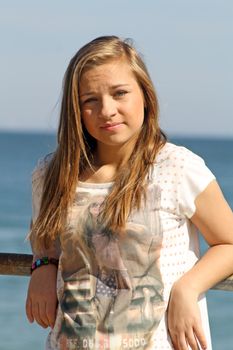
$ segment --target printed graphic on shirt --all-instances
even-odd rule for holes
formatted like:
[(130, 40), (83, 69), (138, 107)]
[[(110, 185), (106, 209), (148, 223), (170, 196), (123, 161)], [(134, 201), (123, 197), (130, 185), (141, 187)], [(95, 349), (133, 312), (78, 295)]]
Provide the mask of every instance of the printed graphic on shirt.
[(60, 301), (60, 306), (64, 316), (62, 321), (60, 335), (60, 349), (149, 349), (151, 338), (165, 312), (165, 303), (163, 299), (163, 284), (158, 263), (162, 241), (160, 224), (158, 216), (158, 209), (160, 198), (160, 192), (158, 187), (152, 185), (148, 190), (147, 200), (142, 211), (132, 213), (126, 227), (126, 231), (122, 236), (110, 231), (99, 223), (99, 215), (105, 196), (101, 195), (90, 196), (90, 192), (79, 192), (70, 213), (69, 226), (61, 238), (62, 251), (61, 262), (62, 275), (64, 282), (64, 288), (62, 297)]
[[(57, 249), (56, 254), (61, 257), (58, 271), (57, 290), (59, 301), (55, 326), (49, 333), (46, 344), (46, 350), (106, 349), (111, 350), (133, 349), (148, 350), (173, 350), (164, 315), (166, 304), (169, 299), (170, 290), (175, 280), (179, 278), (195, 264), (199, 256), (198, 233), (188, 219), (192, 216), (195, 210), (195, 198), (215, 178), (202, 159), (185, 148), (166, 143), (157, 156), (156, 162), (148, 175), (148, 201), (139, 213), (133, 213), (129, 219), (125, 242), (115, 235), (109, 235), (103, 228), (90, 230), (95, 235), (103, 236), (103, 248), (108, 240), (120, 253), (116, 267), (121, 266), (121, 260), (127, 271), (114, 269), (111, 264), (101, 266), (100, 259), (104, 264), (106, 252), (101, 256), (95, 257), (95, 239), (89, 241), (85, 236), (88, 229), (88, 214), (91, 204), (98, 209), (110, 186), (91, 184), (79, 184), (77, 197), (70, 211), (71, 221), (66, 233), (58, 236), (61, 241), (61, 256)], [(52, 157), (48, 157), (40, 162), (33, 174), (33, 221), (37, 217), (40, 206), (42, 186), (46, 167)], [(204, 328), (209, 350), (211, 345), (206, 303), (199, 303)], [(126, 288), (118, 289), (122, 282)], [(117, 309), (122, 312), (118, 318)], [(95, 227), (92, 222), (89, 227)]]

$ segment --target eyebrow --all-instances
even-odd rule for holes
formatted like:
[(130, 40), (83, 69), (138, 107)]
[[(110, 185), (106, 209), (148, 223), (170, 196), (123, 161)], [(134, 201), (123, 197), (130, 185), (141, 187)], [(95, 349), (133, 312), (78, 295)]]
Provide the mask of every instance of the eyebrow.
[[(126, 87), (128, 86), (129, 88), (130, 84), (118, 84), (110, 86), (110, 89), (114, 89), (113, 90), (120, 87)], [(91, 91), (90, 92), (86, 92), (81, 95), (80, 96), (80, 97), (89, 96), (94, 94), (97, 92)]]

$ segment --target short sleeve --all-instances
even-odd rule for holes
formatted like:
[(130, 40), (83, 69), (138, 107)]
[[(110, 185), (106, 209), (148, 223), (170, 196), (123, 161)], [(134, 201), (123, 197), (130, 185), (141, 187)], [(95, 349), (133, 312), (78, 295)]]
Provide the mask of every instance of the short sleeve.
[[(44, 181), (45, 177), (46, 170), (50, 159), (51, 159), (51, 155), (47, 155), (44, 159), (39, 160), (37, 165), (32, 173), (32, 225), (38, 217), (40, 211), (40, 207), (42, 198)], [(30, 237), (30, 241), (32, 250), (34, 256), (34, 260), (39, 257), (46, 256), (58, 258), (60, 254), (60, 244), (58, 239), (53, 243), (49, 249), (44, 249), (43, 251), (39, 251), (35, 249), (35, 243), (36, 237), (32, 236), (34, 237)]]
[(215, 179), (214, 175), (211, 171), (206, 165), (203, 159), (187, 149), (187, 153), (185, 157), (185, 161), (183, 164), (183, 169), (180, 180), (178, 193), (179, 195), (179, 208), (180, 214), (190, 218), (194, 215), (195, 211), (196, 211), (195, 200), (200, 193), (204, 191), (211, 181)]
[(46, 170), (52, 158), (53, 154), (54, 153), (50, 153), (43, 158), (39, 160), (37, 164), (32, 173), (32, 222), (34, 223), (36, 220), (39, 214), (41, 202), (43, 191), (43, 187), (45, 178)]

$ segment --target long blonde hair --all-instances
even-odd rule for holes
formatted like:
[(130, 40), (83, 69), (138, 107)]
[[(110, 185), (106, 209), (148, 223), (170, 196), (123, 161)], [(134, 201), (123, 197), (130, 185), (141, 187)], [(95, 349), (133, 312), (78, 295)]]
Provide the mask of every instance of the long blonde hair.
[(101, 65), (115, 59), (124, 59), (129, 65), (143, 93), (145, 103), (144, 122), (142, 127), (133, 152), (129, 157), (126, 165), (120, 168), (111, 191), (105, 200), (101, 216), (105, 224), (113, 231), (122, 230), (131, 211), (140, 207), (145, 196), (145, 181), (151, 167), (154, 163), (157, 152), (166, 142), (166, 136), (158, 126), (158, 114), (159, 110), (157, 97), (151, 80), (144, 62), (128, 40), (122, 40), (115, 36), (103, 36), (95, 39), (84, 46), (77, 52), (71, 60), (65, 73), (58, 134), (58, 145), (53, 157), (46, 171), (39, 215), (32, 227), (30, 235), (35, 237), (38, 247), (47, 247), (65, 228), (68, 207), (72, 204), (80, 173), (85, 169), (91, 166), (92, 156), (96, 143), (85, 128), (82, 122), (79, 101), (79, 84), (82, 73), (88, 69)]

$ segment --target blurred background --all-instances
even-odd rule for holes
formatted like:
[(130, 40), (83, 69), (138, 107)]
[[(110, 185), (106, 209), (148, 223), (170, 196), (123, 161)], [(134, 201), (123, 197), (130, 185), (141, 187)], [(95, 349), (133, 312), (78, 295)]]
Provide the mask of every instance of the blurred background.
[[(0, 135), (0, 252), (21, 252), (30, 253), (29, 244), (25, 240), (29, 225), (31, 213), (31, 173), (39, 158), (54, 150), (56, 143), (55, 135), (58, 122), (63, 76), (70, 59), (82, 45), (100, 35), (117, 35), (123, 38), (132, 38), (137, 49), (142, 55), (147, 65), (158, 94), (160, 105), (160, 125), (171, 141), (186, 146), (204, 158), (207, 164), (214, 173), (231, 207), (233, 208), (233, 48), (233, 2), (229, 0), (198, 0), (192, 1), (182, 0), (170, 1), (166, 0), (128, 1), (119, 0), (115, 2), (105, 0), (80, 2), (72, 0), (68, 2), (56, 0), (35, 2), (23, 0), (0, 0)], [(0, 350), (8, 350), (43, 349), (46, 335), (48, 331), (27, 322), (24, 309), (28, 281), (27, 277), (0, 276)], [(209, 291), (208, 296), (209, 314), (212, 332), (213, 350), (233, 350), (233, 292)], [(201, 245), (203, 252), (206, 246), (201, 239)]]

